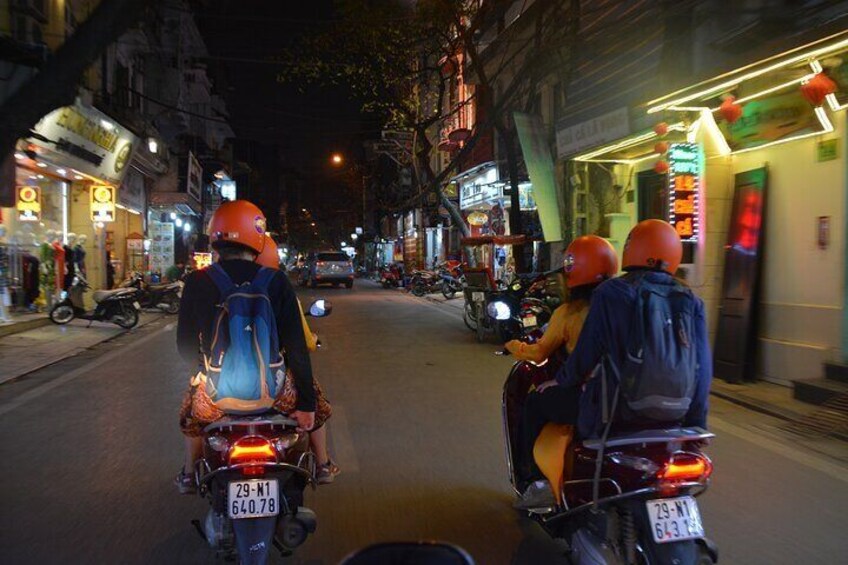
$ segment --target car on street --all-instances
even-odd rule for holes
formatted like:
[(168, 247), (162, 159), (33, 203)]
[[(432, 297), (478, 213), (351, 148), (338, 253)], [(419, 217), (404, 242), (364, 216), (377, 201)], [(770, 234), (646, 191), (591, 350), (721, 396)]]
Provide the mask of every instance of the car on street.
[(344, 284), (346, 288), (353, 288), (355, 274), (353, 264), (349, 256), (342, 251), (322, 251), (309, 254), (305, 267), (300, 270), (298, 282), (302, 286), (308, 286), (315, 288), (320, 284), (330, 284), (337, 286)]

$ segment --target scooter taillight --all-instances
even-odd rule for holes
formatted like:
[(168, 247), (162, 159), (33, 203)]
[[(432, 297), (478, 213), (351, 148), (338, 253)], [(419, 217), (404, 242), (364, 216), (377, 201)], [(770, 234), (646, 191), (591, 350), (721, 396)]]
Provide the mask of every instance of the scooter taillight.
[(230, 451), (228, 459), (229, 465), (244, 464), (249, 464), (241, 469), (244, 475), (251, 476), (262, 475), (266, 469), (261, 465), (248, 465), (252, 463), (273, 463), (277, 462), (277, 454), (270, 440), (261, 437), (253, 436), (248, 436), (240, 439), (236, 441)]
[(705, 482), (711, 475), (713, 468), (712, 462), (705, 455), (687, 452), (674, 453), (671, 458), (658, 473), (657, 477), (661, 483), (670, 484), (688, 482)]

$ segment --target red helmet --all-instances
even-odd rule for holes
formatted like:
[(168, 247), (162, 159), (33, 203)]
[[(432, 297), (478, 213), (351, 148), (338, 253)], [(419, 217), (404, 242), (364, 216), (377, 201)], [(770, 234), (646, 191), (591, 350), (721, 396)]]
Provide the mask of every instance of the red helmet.
[(240, 244), (258, 253), (262, 252), (265, 246), (266, 218), (260, 209), (251, 202), (245, 200), (225, 201), (214, 213), (209, 225), (208, 233), (213, 246), (219, 242), (230, 242)]
[(564, 263), (564, 270), (567, 276), (567, 287), (572, 288), (583, 285), (598, 283), (615, 276), (618, 271), (618, 262), (615, 250), (607, 240), (594, 235), (587, 235), (575, 239), (568, 247), (565, 252)]
[(681, 240), (674, 227), (664, 221), (656, 219), (649, 219), (639, 223), (631, 230), (624, 247), (623, 256), (623, 266), (625, 270), (636, 268), (646, 268), (665, 271), (673, 275), (681, 263), (683, 251)]
[(276, 270), (279, 269), (279, 258), (276, 243), (271, 236), (266, 233), (265, 236), (266, 241), (263, 249), (256, 259), (255, 262), (261, 265), (261, 266), (271, 268)]

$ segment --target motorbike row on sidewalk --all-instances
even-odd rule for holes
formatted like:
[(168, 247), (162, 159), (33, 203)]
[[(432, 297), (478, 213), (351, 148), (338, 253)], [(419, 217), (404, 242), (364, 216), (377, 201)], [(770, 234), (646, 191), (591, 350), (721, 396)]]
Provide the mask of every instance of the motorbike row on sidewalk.
[(50, 310), (49, 317), (52, 322), (59, 325), (64, 325), (75, 319), (89, 320), (89, 325), (95, 321), (103, 321), (113, 323), (125, 329), (130, 329), (138, 325), (141, 309), (153, 309), (169, 314), (176, 314), (179, 310), (180, 300), (184, 284), (181, 280), (160, 284), (146, 282), (142, 274), (133, 271), (117, 288), (109, 290), (97, 290), (93, 292), (94, 310), (87, 309), (84, 303), (84, 295), (91, 287), (85, 277), (80, 273), (76, 274), (70, 287), (61, 299)]

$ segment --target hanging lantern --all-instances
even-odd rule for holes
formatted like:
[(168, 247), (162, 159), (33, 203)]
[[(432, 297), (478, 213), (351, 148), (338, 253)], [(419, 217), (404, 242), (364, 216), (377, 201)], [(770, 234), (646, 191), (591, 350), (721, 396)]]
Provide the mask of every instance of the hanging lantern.
[(667, 152), (669, 148), (669, 143), (664, 141), (663, 141), (656, 143), (654, 147), (654, 152), (662, 155), (663, 154), (667, 153)]
[(664, 174), (668, 172), (669, 168), (669, 164), (666, 160), (661, 160), (654, 164), (654, 171), (659, 174)]
[(654, 126), (654, 131), (657, 135), (661, 137), (665, 136), (668, 132), (668, 124), (665, 122), (660, 122)]
[(741, 104), (737, 103), (735, 97), (731, 95), (727, 95), (719, 108), (719, 112), (725, 121), (729, 124), (735, 123), (743, 114), (743, 109)]
[(824, 73), (818, 73), (812, 79), (801, 85), (800, 89), (803, 96), (814, 106), (821, 106), (825, 100), (827, 95), (834, 93), (837, 89), (837, 84)]

